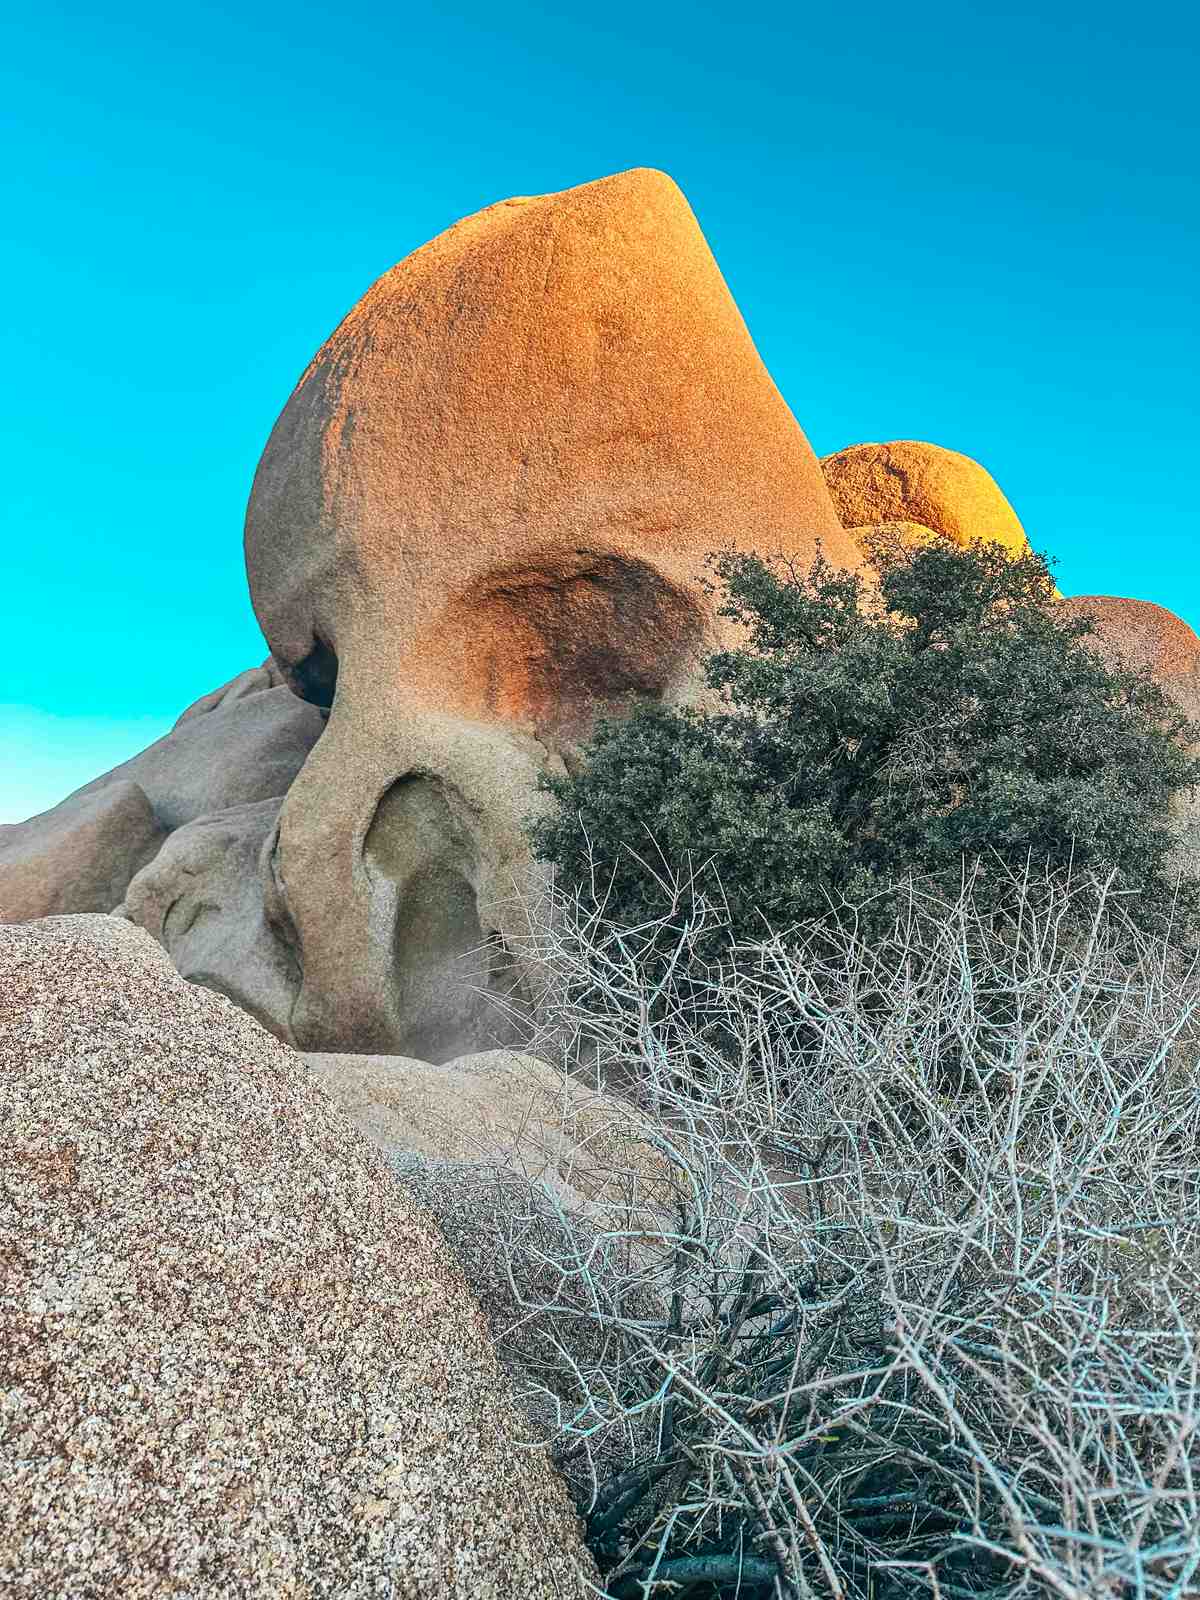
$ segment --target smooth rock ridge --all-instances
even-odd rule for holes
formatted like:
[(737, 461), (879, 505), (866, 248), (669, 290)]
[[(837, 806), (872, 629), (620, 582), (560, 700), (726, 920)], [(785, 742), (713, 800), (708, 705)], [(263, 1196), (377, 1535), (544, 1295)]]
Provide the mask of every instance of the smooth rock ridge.
[(133, 877), (151, 861), (170, 833), (212, 813), (282, 797), (324, 728), (321, 712), (293, 695), (270, 659), (198, 700), (182, 714), (170, 732), (137, 755), (82, 787), (50, 810), (19, 823), (0, 827), (0, 922), (21, 922), (52, 915), (112, 911), (121, 902)]
[(96, 790), (86, 791), (22, 823), (0, 826), (0, 923), (15, 923), (76, 912), (109, 912), (120, 900), (131, 878), (156, 854), (167, 834), (142, 787), (133, 780), (120, 778)]

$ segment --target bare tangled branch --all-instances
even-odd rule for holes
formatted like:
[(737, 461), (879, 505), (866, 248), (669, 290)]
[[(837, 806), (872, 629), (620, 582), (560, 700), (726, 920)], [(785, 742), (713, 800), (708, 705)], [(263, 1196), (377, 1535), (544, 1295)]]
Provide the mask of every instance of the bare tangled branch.
[[(543, 1328), (552, 1455), (590, 1468), (581, 1509), (612, 1600), (653, 1596), (1057, 1597), (1061, 1600), (1183, 1600), (1200, 1595), (1200, 1069), (1200, 989), (1190, 965), (1138, 932), (1107, 885), (1016, 882), (1008, 915), (979, 914), (968, 879), (954, 901), (908, 886), (888, 937), (861, 938), (848, 914), (835, 941), (772, 935), (707, 969), (694, 956), (721, 911), (677, 882), (663, 920), (636, 930), (610, 924), (600, 895), (559, 902), (539, 926), (534, 953), (545, 979), (534, 1049), (623, 1092), (671, 1178), (652, 1206), (630, 1167), (592, 1237), (555, 1231), (557, 1297), (522, 1307)], [(603, 1369), (575, 1359), (571, 1329), (582, 1317), (605, 1335)], [(648, 986), (638, 958), (674, 935), (667, 976)], [(531, 1247), (516, 1222), (503, 1242), (509, 1252)], [(620, 1470), (602, 1446), (623, 1440)]]

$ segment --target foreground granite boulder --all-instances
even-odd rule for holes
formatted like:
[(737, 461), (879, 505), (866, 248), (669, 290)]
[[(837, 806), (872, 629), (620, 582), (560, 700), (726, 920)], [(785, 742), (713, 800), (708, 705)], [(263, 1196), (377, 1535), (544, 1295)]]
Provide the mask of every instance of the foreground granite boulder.
[(697, 652), (729, 632), (700, 583), (707, 554), (724, 543), (809, 558), (820, 539), (832, 563), (856, 567), (861, 557), (836, 514), (813, 451), (764, 367), (687, 201), (666, 174), (639, 168), (561, 193), (501, 202), (457, 224), (386, 273), (342, 322), (303, 374), (265, 446), (247, 511), (245, 549), (252, 602), (274, 656), (299, 695), (332, 708), (328, 728), (288, 793), (273, 867), (303, 955), (303, 984), (292, 1022), (303, 1049), (405, 1054), (432, 1060), (511, 1041), (488, 994), (513, 980), (524, 923), (520, 891), (532, 871), (520, 824), (534, 805), (537, 773), (562, 768), (597, 714), (691, 693)]
[(525, 1427), (463, 1276), (428, 1213), (413, 1205), (381, 1154), (348, 1123), (293, 1053), (222, 997), (185, 984), (147, 934), (116, 918), (71, 917), (0, 929), (0, 1354), (0, 1592), (119, 1600), (184, 1593), (192, 1600), (276, 1600), (279, 1596), (582, 1597), (590, 1568), (564, 1485), (542, 1457), (514, 1448)]

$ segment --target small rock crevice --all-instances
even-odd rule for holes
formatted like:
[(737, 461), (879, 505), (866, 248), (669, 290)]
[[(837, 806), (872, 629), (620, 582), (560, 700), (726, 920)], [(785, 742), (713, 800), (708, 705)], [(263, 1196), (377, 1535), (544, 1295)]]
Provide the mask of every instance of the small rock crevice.
[(332, 707), (337, 684), (338, 670), (338, 657), (328, 642), (318, 636), (314, 638), (313, 647), (301, 661), (283, 669), (289, 686), (297, 696), (325, 711)]

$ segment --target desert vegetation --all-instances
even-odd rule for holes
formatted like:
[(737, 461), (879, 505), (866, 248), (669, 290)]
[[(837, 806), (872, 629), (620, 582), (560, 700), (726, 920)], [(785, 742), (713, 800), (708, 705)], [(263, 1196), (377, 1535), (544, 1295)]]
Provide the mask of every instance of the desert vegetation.
[[(864, 934), (849, 914), (816, 940), (768, 938), (705, 969), (697, 955), (723, 914), (682, 884), (674, 916), (631, 930), (576, 895), (545, 928), (541, 951), (557, 987), (535, 1047), (622, 1089), (639, 1109), (639, 1136), (670, 1169), (666, 1188), (620, 1166), (593, 1233), (540, 1226), (561, 1202), (534, 1189), (526, 1214), (503, 1213), (508, 1259), (535, 1251), (554, 1291), (530, 1299), (512, 1279), (519, 1324), (535, 1323), (544, 1351), (545, 1445), (564, 1470), (589, 1465), (579, 1506), (610, 1597), (714, 1597), (1056, 1596), (1068, 1600), (1200, 1593), (1200, 1104), (1195, 967), (1134, 923), (1104, 883), (1075, 887), (1066, 875), (1013, 887), (1009, 914), (979, 913), (972, 881), (951, 901), (910, 884), (895, 897), (891, 927)], [(658, 940), (670, 933), (678, 955), (663, 971)], [(944, 1087), (947, 1058), (959, 1069), (953, 1093)]]
[(1027, 860), (1106, 878), (1113, 871), (1139, 925), (1181, 933), (1200, 907), (1200, 885), (1171, 871), (1170, 808), (1200, 782), (1199, 731), (1148, 675), (1108, 666), (1088, 644), (1094, 620), (1063, 613), (1047, 558), (980, 542), (963, 549), (939, 538), (915, 549), (885, 535), (875, 538), (866, 574), (833, 569), (818, 555), (807, 570), (731, 551), (712, 556), (720, 614), (742, 625), (746, 646), (713, 654), (703, 666), (709, 705), (645, 705), (627, 719), (602, 721), (578, 771), (542, 782), (557, 804), (532, 830), (535, 849), (572, 886), (601, 875), (611, 915), (633, 923), (655, 917), (662, 906), (660, 873), (682, 874), (723, 901), (727, 917), (712, 933), (711, 951), (800, 921), (812, 928), (835, 905), (853, 904), (861, 920), (887, 926), (898, 886), (912, 875), (956, 883), (965, 859), (978, 863), (976, 904), (1001, 903)]
[(818, 563), (804, 576), (743, 557), (716, 562), (750, 646), (707, 663), (716, 711), (653, 710), (601, 728), (586, 765), (553, 786), (560, 808), (533, 836), (558, 876), (530, 954), (541, 970), (543, 1001), (529, 1048), (634, 1105), (638, 1143), (659, 1161), (618, 1163), (588, 1231), (568, 1226), (560, 1196), (533, 1187), (526, 1212), (495, 1211), (506, 1259), (539, 1257), (537, 1296), (510, 1277), (525, 1351), (534, 1328), (543, 1359), (524, 1368), (546, 1422), (538, 1441), (569, 1475), (610, 1600), (806, 1599), (1181, 1600), (1200, 1594), (1200, 1029), (1195, 883), (1171, 871), (1169, 805), (1198, 775), (1185, 744), (1197, 734), (1146, 679), (1106, 668), (1083, 646), (1088, 626), (1059, 620), (1046, 563), (941, 546), (878, 552), (879, 593)]

